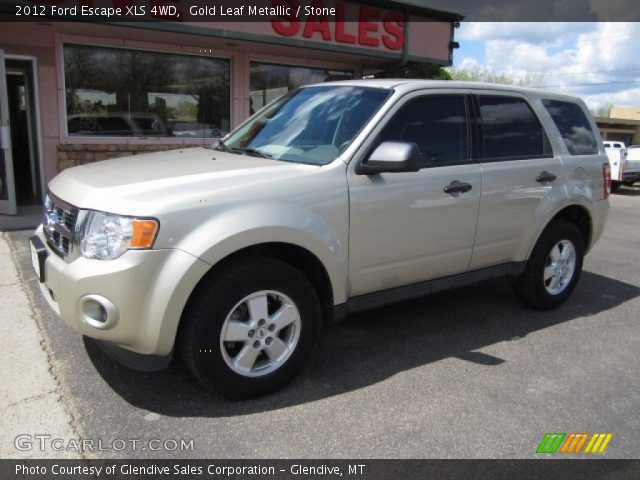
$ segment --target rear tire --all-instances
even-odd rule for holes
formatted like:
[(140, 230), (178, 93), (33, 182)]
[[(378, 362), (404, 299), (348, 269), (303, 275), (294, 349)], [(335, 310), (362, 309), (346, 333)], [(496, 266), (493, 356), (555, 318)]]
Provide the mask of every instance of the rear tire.
[(615, 192), (620, 188), (621, 184), (621, 182), (616, 181), (612, 181), (611, 184), (611, 192)]
[(574, 224), (558, 219), (551, 222), (545, 229), (536, 243), (522, 275), (517, 278), (513, 284), (513, 288), (517, 298), (522, 302), (529, 306), (539, 310), (548, 310), (556, 308), (565, 302), (572, 292), (579, 278), (582, 269), (584, 250), (584, 242), (580, 232)]
[(194, 376), (207, 388), (232, 399), (247, 399), (267, 394), (285, 386), (302, 367), (318, 339), (321, 325), (320, 303), (314, 289), (304, 274), (285, 262), (267, 256), (255, 256), (234, 261), (212, 272), (202, 280), (194, 292), (183, 316), (179, 338), (179, 346), (183, 359)]

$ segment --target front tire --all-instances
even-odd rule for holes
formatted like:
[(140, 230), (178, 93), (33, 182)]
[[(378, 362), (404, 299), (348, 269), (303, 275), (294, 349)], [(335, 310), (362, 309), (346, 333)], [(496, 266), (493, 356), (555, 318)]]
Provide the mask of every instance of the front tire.
[(196, 288), (183, 317), (179, 340), (182, 357), (193, 375), (207, 388), (232, 399), (247, 399), (267, 394), (285, 386), (300, 369), (312, 350), (318, 338), (321, 325), (321, 316), (318, 297), (307, 277), (291, 265), (274, 258), (257, 256), (237, 260), (211, 272)]
[(522, 275), (517, 278), (513, 285), (516, 297), (525, 304), (539, 310), (548, 310), (556, 308), (564, 303), (571, 294), (579, 278), (582, 268), (584, 252), (584, 242), (580, 232), (574, 224), (558, 219), (551, 222), (542, 233), (533, 250)]

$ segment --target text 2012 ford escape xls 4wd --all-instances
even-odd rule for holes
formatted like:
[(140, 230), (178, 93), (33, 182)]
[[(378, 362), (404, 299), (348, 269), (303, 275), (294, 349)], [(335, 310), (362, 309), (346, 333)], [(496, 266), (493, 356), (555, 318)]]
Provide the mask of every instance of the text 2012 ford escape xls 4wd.
[(43, 224), (32, 238), (33, 261), (44, 294), (66, 322), (86, 336), (94, 338), (116, 359), (135, 368), (164, 368), (174, 352), (179, 352), (194, 375), (206, 386), (236, 399), (263, 394), (285, 385), (308, 357), (323, 324), (359, 311), (500, 275), (511, 276), (518, 299), (537, 309), (552, 309), (565, 302), (578, 281), (584, 255), (601, 236), (608, 209), (611, 170), (595, 125), (581, 100), (546, 92), (484, 84), (398, 80), (365, 80), (323, 84), (297, 89), (268, 105), (222, 140), (214, 149), (196, 148), (111, 160), (67, 169), (50, 182)]

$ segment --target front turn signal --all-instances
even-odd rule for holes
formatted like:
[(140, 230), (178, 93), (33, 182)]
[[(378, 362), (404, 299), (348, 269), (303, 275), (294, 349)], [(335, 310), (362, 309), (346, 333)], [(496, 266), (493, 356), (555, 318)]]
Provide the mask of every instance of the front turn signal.
[(132, 234), (130, 242), (130, 248), (144, 249), (152, 247), (158, 230), (158, 224), (156, 220), (143, 219), (132, 219)]

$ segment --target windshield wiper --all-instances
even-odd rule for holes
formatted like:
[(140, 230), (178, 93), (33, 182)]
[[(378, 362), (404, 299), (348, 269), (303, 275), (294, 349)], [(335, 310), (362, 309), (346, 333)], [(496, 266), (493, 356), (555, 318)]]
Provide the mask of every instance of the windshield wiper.
[(242, 149), (244, 154), (245, 154), (262, 158), (273, 158), (272, 156), (261, 151), (251, 147), (247, 147), (247, 148)]
[(234, 147), (230, 147), (226, 145), (220, 140), (218, 144), (214, 149), (226, 152), (235, 153), (251, 156), (263, 158), (267, 158), (272, 159), (272, 156), (257, 149), (251, 147), (243, 148)]

